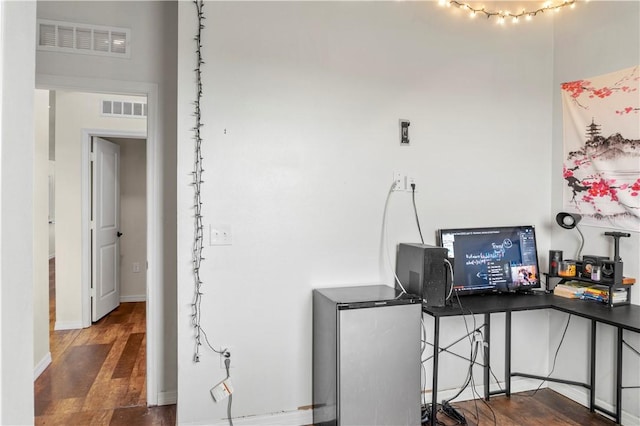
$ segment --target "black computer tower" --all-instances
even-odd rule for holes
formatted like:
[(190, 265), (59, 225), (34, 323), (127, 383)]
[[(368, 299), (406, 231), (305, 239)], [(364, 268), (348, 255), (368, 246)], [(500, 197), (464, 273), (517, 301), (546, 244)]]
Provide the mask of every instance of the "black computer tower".
[[(432, 307), (441, 307), (445, 306), (448, 293), (447, 276), (448, 269), (445, 260), (448, 252), (446, 248), (422, 244), (406, 243), (399, 243), (396, 265), (396, 274), (402, 285), (408, 293), (420, 296), (426, 305)], [(398, 283), (395, 288), (399, 288)]]

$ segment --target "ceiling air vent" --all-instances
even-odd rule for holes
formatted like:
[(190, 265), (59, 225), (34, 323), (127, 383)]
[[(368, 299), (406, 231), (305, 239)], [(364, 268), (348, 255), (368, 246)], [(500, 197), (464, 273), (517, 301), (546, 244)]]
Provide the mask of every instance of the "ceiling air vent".
[(130, 58), (130, 50), (131, 30), (126, 28), (110, 27), (73, 23), (48, 20), (38, 20), (38, 50), (54, 51), (61, 52)]

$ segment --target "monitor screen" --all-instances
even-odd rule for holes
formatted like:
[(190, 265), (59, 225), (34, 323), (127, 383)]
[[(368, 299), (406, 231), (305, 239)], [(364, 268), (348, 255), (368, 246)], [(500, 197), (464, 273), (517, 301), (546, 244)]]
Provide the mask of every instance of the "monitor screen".
[(495, 227), (452, 229), (444, 229), (437, 231), (438, 244), (448, 250), (448, 257), (453, 269), (453, 290), (461, 295), (494, 292), (506, 292), (527, 290), (540, 287), (540, 282), (535, 231), (534, 226), (514, 226), (510, 227)]

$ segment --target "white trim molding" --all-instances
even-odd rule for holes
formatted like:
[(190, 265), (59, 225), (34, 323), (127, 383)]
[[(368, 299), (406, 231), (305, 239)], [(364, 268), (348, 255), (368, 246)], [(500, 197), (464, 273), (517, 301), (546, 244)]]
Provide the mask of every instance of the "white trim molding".
[(82, 323), (83, 322), (73, 321), (56, 321), (54, 326), (54, 330), (56, 331), (63, 330), (72, 330), (85, 328)]
[(158, 398), (157, 405), (170, 405), (177, 404), (177, 391), (170, 391), (165, 392), (159, 392), (158, 394)]
[[(261, 415), (238, 417), (232, 417), (234, 426), (290, 426), (309, 425), (313, 423), (313, 410), (309, 408), (290, 411), (285, 411)], [(225, 418), (214, 422), (205, 424), (212, 426), (229, 426), (229, 421)], [(186, 423), (189, 425), (200, 425), (203, 423)]]
[(47, 367), (51, 364), (52, 360), (51, 352), (48, 352), (36, 365), (34, 368), (34, 381), (45, 371)]
[(146, 294), (142, 294), (140, 295), (129, 295), (125, 296), (121, 295), (120, 297), (120, 301), (121, 303), (140, 302), (145, 302), (146, 300)]

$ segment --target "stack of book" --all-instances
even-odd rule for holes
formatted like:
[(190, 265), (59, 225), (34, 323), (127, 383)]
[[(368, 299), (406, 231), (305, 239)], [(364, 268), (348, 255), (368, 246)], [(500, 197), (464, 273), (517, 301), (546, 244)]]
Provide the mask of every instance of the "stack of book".
[(595, 285), (585, 290), (581, 298), (583, 299), (604, 302), (608, 302), (609, 294), (609, 287), (599, 285)]
[(563, 284), (558, 284), (555, 286), (553, 291), (554, 295), (567, 298), (581, 298), (588, 286), (589, 285), (581, 282), (568, 282)]
[[(608, 303), (610, 295), (608, 286), (598, 285), (594, 285), (585, 289), (581, 297), (582, 299), (599, 301), (600, 302)], [(613, 303), (614, 304), (627, 301), (627, 291), (624, 289), (614, 289), (611, 295)]]

